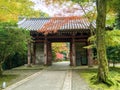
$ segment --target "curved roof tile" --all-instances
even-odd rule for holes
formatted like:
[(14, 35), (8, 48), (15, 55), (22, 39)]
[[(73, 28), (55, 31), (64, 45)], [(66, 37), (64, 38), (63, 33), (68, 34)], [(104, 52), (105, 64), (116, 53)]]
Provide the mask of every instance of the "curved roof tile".
[[(21, 28), (32, 31), (36, 31), (41, 29), (44, 25), (45, 23), (49, 22), (51, 18), (31, 18), (29, 19), (23, 19), (23, 20), (18, 22), (18, 27)], [(81, 19), (73, 20), (69, 20), (68, 23), (67, 23), (60, 27), (60, 30), (67, 30), (65, 29), (70, 30), (75, 29), (79, 30), (84, 29), (90, 29), (90, 25), (92, 24), (92, 25), (95, 29), (95, 26), (96, 28), (95, 23), (90, 23), (88, 19), (84, 18), (79, 18)], [(55, 23), (61, 22), (62, 19), (63, 21), (63, 17), (59, 17), (55, 19)], [(53, 26), (49, 28), (49, 30), (54, 29), (57, 27), (53, 25)]]

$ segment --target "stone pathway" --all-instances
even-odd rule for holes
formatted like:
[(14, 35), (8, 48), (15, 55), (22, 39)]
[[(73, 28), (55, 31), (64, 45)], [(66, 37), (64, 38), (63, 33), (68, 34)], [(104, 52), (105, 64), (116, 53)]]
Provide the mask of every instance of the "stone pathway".
[(87, 85), (84, 81), (84, 80), (80, 78), (81, 77), (74, 72), (74, 71), (72, 72), (70, 65), (69, 67), (69, 62), (58, 62), (60, 63), (56, 63), (46, 69), (35, 74), (21, 81), (6, 88), (5, 90), (88, 90), (88, 86)]
[(85, 79), (80, 78), (80, 76), (74, 71), (72, 71), (72, 90), (91, 90), (87, 84), (84, 80)]
[(67, 71), (44, 71), (44, 72), (40, 74), (41, 75), (37, 77), (32, 80), (30, 80), (27, 82), (11, 90), (29, 90), (27, 89), (32, 90), (62, 90), (62, 87), (63, 85), (66, 72)]

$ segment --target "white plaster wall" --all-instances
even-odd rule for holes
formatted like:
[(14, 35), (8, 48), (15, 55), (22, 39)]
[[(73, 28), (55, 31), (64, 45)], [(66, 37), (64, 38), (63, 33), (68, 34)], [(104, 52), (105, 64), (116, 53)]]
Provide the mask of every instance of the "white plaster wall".
[(44, 64), (44, 44), (42, 43), (37, 43), (36, 46), (36, 64)]

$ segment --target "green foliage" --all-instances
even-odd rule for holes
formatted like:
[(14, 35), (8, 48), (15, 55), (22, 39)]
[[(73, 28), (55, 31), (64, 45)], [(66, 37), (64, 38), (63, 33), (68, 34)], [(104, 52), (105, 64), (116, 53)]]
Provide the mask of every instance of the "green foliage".
[(111, 47), (118, 46), (120, 45), (120, 31), (118, 30), (114, 30), (110, 31), (106, 31), (105, 39), (106, 43), (107, 48), (108, 47), (110, 47), (113, 46)]
[(32, 17), (30, 16), (34, 17), (32, 16), (36, 17), (37, 16), (38, 17), (40, 13), (38, 12), (40, 11), (34, 11), (32, 7), (34, 4), (32, 1), (28, 0), (0, 0), (0, 21), (17, 21), (18, 20), (18, 16), (25, 16), (29, 17), (27, 16)]
[(29, 32), (26, 31), (21, 29), (18, 29), (16, 24), (14, 23), (0, 23), (1, 26), (0, 31), (0, 49), (1, 53), (2, 51), (10, 53), (14, 53), (16, 51), (21, 52), (25, 51), (20, 48), (25, 48), (26, 50), (25, 46), (26, 47), (25, 45), (28, 38), (29, 38), (28, 34), (29, 36)]
[[(112, 61), (113, 63), (118, 62), (120, 61), (120, 54), (119, 56), (120, 52), (120, 30), (113, 30), (111, 31), (106, 31), (105, 38), (105, 43), (107, 47), (107, 56), (108, 60)], [(96, 48), (94, 44), (86, 47), (87, 48), (93, 48), (94, 54), (95, 59), (96, 57), (96, 49), (94, 48)], [(96, 39), (96, 36), (91, 36), (88, 40), (92, 42), (90, 43), (94, 43)]]
[(59, 53), (58, 52), (60, 53), (65, 51), (66, 53), (68, 50), (67, 43), (52, 43), (52, 48), (54, 52), (55, 50), (55, 53)]
[[(105, 43), (107, 47), (113, 47), (120, 46), (120, 30), (114, 30), (110, 31), (106, 31), (105, 34)], [(96, 35), (89, 37), (88, 40), (89, 41), (94, 44), (95, 44), (96, 40)], [(89, 47), (92, 48), (96, 47), (96, 45), (92, 45), (87, 47), (88, 49)]]
[[(15, 67), (18, 67), (18, 66), (24, 65), (25, 63), (27, 63), (27, 55), (26, 55), (27, 53), (25, 54), (23, 53), (20, 54), (20, 53), (17, 53), (17, 52), (14, 55), (10, 55), (5, 61), (2, 67), (3, 68), (3, 70), (7, 70), (7, 69), (10, 69)], [(27, 51), (26, 51), (27, 52)]]
[(108, 7), (109, 11), (112, 10), (110, 11), (115, 11), (116, 12), (120, 10), (120, 0), (111, 0), (108, 2)]
[(54, 50), (52, 50), (52, 60), (55, 60), (56, 58), (56, 54)]
[(107, 48), (107, 54), (108, 60), (113, 62), (113, 64), (118, 63), (116, 62), (120, 62), (120, 46), (116, 47), (111, 47)]
[(115, 16), (108, 19), (115, 19), (114, 22), (115, 20), (114, 24), (115, 22), (116, 29), (120, 29), (120, 0), (110, 0), (108, 3), (108, 11), (112, 13), (112, 15), (110, 14), (112, 17), (113, 15)]
[(110, 26), (114, 28), (115, 18), (116, 18), (114, 13), (108, 13), (106, 17), (106, 26)]
[(8, 22), (0, 22), (0, 64), (3, 64), (8, 57), (12, 55), (15, 55), (16, 51), (17, 52), (22, 55), (23, 54), (25, 54), (27, 49), (26, 47), (27, 41), (27, 40), (31, 39), (30, 38), (29, 34), (30, 35), (28, 31), (20, 29), (18, 29), (16, 24), (13, 22), (12, 23)]
[(115, 21), (115, 25), (116, 29), (120, 29), (120, 10), (117, 14)]
[(46, 13), (42, 12), (40, 12), (40, 16), (41, 18), (44, 17), (48, 17), (50, 16)]
[(91, 1), (91, 2), (95, 0), (72, 0), (73, 2), (78, 3), (82, 3)]

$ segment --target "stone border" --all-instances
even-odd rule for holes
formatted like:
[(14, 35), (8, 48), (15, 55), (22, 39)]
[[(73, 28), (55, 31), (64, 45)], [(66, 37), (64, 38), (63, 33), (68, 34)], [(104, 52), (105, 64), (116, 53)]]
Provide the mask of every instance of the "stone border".
[(12, 90), (17, 87), (32, 79), (33, 79), (37, 76), (41, 74), (44, 70), (37, 72), (34, 74), (20, 81), (19, 81), (16, 83), (9, 86), (4, 89), (1, 90)]
[(63, 85), (63, 86), (62, 90), (71, 90), (71, 86), (72, 76), (72, 71), (70, 70), (68, 70), (66, 75), (65, 78)]

